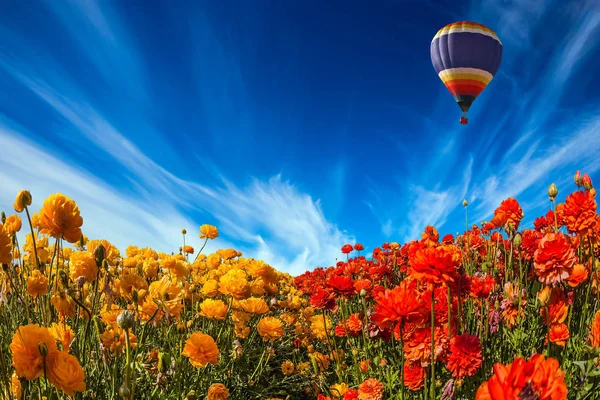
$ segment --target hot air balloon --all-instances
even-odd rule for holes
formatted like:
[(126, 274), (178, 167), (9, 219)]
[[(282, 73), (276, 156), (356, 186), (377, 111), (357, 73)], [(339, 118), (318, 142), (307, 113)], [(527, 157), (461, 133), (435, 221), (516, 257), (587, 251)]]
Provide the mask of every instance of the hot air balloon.
[(466, 115), (472, 103), (489, 83), (497, 72), (500, 66), (502, 55), (502, 43), (494, 32), (482, 24), (471, 22), (455, 22), (444, 27), (438, 31), (431, 42), (430, 53), (433, 66), (438, 75), (454, 98), (463, 112), (460, 123), (467, 124), (468, 120)]

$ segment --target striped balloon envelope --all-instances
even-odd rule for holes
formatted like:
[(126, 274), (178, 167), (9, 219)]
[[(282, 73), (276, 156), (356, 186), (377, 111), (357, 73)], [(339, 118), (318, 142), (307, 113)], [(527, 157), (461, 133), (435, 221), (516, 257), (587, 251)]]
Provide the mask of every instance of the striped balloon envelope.
[(433, 66), (439, 77), (450, 92), (463, 112), (460, 122), (465, 125), (468, 121), (465, 115), (473, 102), (490, 82), (500, 67), (502, 55), (502, 43), (494, 32), (482, 24), (471, 22), (455, 22), (440, 29), (434, 37), (431, 43), (430, 53)]

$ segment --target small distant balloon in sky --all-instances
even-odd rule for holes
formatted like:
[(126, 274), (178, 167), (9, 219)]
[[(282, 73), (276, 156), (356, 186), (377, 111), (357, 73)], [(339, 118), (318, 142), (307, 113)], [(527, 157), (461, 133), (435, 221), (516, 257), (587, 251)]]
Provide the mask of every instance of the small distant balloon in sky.
[(452, 23), (439, 30), (431, 42), (430, 53), (433, 66), (439, 77), (450, 92), (463, 112), (460, 120), (460, 124), (468, 124), (467, 114), (472, 103), (491, 81), (500, 67), (502, 55), (502, 44), (495, 32), (483, 25), (478, 23), (464, 21)]

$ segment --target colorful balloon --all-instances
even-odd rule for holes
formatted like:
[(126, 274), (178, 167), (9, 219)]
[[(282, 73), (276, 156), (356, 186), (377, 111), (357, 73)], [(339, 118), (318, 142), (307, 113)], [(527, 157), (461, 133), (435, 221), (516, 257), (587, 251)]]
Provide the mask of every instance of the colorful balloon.
[(432, 63), (435, 70), (456, 101), (463, 112), (460, 122), (465, 125), (468, 121), (466, 114), (473, 102), (489, 83), (497, 72), (500, 66), (502, 55), (502, 43), (492, 30), (481, 24), (470, 22), (456, 22), (446, 26), (439, 30), (432, 40), (430, 50)]

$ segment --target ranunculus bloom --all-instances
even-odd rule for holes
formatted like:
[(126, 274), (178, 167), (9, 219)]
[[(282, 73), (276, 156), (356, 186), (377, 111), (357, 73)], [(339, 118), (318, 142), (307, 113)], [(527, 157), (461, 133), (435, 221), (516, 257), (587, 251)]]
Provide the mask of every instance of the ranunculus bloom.
[(384, 387), (382, 383), (378, 380), (374, 378), (370, 378), (361, 383), (358, 387), (358, 400), (382, 400), (384, 393)]
[(219, 352), (217, 345), (212, 337), (201, 332), (197, 332), (192, 334), (185, 344), (182, 355), (189, 358), (191, 364), (197, 368), (205, 367), (209, 363), (216, 365), (218, 364)]
[(424, 245), (428, 247), (437, 245), (439, 241), (439, 234), (436, 228), (432, 226), (427, 226), (424, 231), (421, 235), (421, 241)]
[(230, 392), (229, 391), (223, 384), (218, 383), (216, 384), (212, 384), (209, 389), (208, 391), (207, 400), (227, 400), (229, 397)]
[(330, 310), (334, 309), (336, 304), (335, 301), (335, 297), (334, 293), (330, 290), (325, 290), (319, 288), (313, 294), (310, 299), (311, 306), (316, 309), (321, 310), (325, 309)]
[(491, 222), (494, 227), (500, 227), (504, 226), (507, 227), (511, 226), (517, 232), (520, 222), (524, 215), (521, 207), (515, 198), (509, 198), (501, 202), (500, 206), (495, 210), (493, 218)]
[(17, 194), (14, 206), (15, 211), (20, 213), (21, 212), (27, 207), (31, 205), (32, 201), (32, 197), (29, 191), (25, 190), (22, 190)]
[(269, 311), (269, 307), (266, 302), (263, 298), (253, 297), (243, 300), (239, 301), (239, 306), (245, 311), (252, 314), (259, 315), (265, 314)]
[(549, 341), (559, 346), (564, 347), (567, 341), (570, 337), (570, 333), (568, 328), (566, 324), (560, 323), (551, 325), (549, 335)]
[(281, 366), (282, 373), (287, 376), (293, 373), (295, 368), (294, 363), (288, 360), (287, 360), (283, 362)]
[(193, 254), (194, 252), (194, 248), (191, 246), (187, 245), (183, 248), (183, 252), (187, 254)]
[(22, 224), (21, 218), (17, 215), (11, 215), (6, 218), (4, 225), (4, 228), (8, 234), (10, 236), (12, 236), (21, 230)]
[(56, 324), (58, 323), (53, 323), (51, 327), (48, 329), (51, 335), (58, 341), (62, 344), (63, 349), (68, 350), (72, 343), (75, 338), (75, 335), (71, 327), (64, 323)]
[[(559, 324), (565, 322), (568, 314), (568, 305), (566, 296), (561, 288), (552, 288), (549, 295), (544, 303), (545, 306), (540, 309), (540, 313), (546, 325), (550, 325)], [(538, 298), (543, 301), (545, 296), (538, 294)]]
[(407, 322), (422, 323), (428, 312), (425, 307), (425, 303), (414, 288), (407, 281), (403, 281), (396, 287), (391, 290), (387, 289), (375, 298), (374, 314), (370, 319), (383, 329), (395, 327)]
[(250, 291), (250, 286), (249, 286), (247, 273), (241, 269), (236, 268), (230, 270), (220, 278), (219, 283), (219, 291), (224, 294), (231, 294), (235, 299), (240, 300), (245, 298), (249, 295)]
[(212, 225), (205, 224), (200, 227), (200, 235), (199, 237), (203, 239), (213, 239), (217, 238), (219, 233), (217, 227), (216, 227)]
[(52, 354), (47, 357), (48, 364), (47, 371), (48, 380), (57, 388), (70, 396), (74, 396), (75, 392), (84, 392), (86, 389), (85, 378), (85, 374), (81, 365), (76, 357), (69, 354), (67, 350), (63, 350)]
[[(117, 354), (121, 354), (125, 353), (126, 349), (126, 339), (125, 337), (126, 331), (116, 326), (106, 330), (100, 335), (100, 339), (104, 348), (109, 350), (113, 355)], [(130, 346), (133, 348), (137, 347), (137, 338), (135, 334), (130, 330), (128, 334), (129, 336)]]
[(534, 256), (534, 263), (535, 271), (540, 282), (549, 285), (557, 284), (568, 279), (577, 260), (575, 251), (569, 239), (561, 232), (555, 233), (547, 233), (540, 241)]
[(598, 311), (595, 315), (592, 323), (590, 327), (590, 332), (589, 337), (590, 345), (593, 347), (600, 347), (600, 311)]
[(222, 320), (226, 318), (228, 311), (228, 306), (221, 300), (209, 299), (204, 300), (199, 306), (201, 310), (201, 314), (206, 317), (210, 319)]
[(564, 372), (560, 369), (558, 361), (552, 358), (546, 359), (542, 354), (536, 354), (526, 361), (518, 356), (511, 364), (505, 365), (498, 363), (494, 365), (494, 375), (480, 386), (476, 394), (476, 400), (493, 400), (520, 399), (566, 400), (568, 391), (564, 379)]
[(404, 369), (404, 383), (407, 388), (412, 391), (417, 391), (421, 389), (424, 385), (424, 381), (425, 371), (423, 367), (418, 363), (410, 362), (405, 364)]
[(75, 243), (80, 240), (82, 235), (81, 228), (83, 223), (83, 219), (80, 215), (79, 209), (75, 202), (66, 196), (57, 193), (49, 196), (45, 201), (39, 215), (41, 227), (40, 232), (56, 238), (63, 238), (70, 243)]
[(33, 270), (30, 276), (27, 280), (27, 292), (31, 297), (36, 298), (37, 296), (46, 294), (48, 290), (48, 278), (37, 269)]
[(355, 292), (354, 284), (354, 280), (347, 276), (334, 275), (324, 283), (336, 293), (341, 296), (346, 297), (346, 298), (352, 296)]
[(570, 233), (576, 233), (581, 235), (585, 235), (592, 230), (596, 223), (596, 219), (597, 215), (596, 211), (597, 205), (593, 195), (589, 192), (585, 191), (577, 191), (569, 195), (566, 199), (564, 204), (562, 216), (564, 221)]
[(348, 389), (348, 391), (344, 394), (343, 399), (344, 400), (357, 400), (358, 398), (358, 391), (355, 389)]
[(259, 322), (257, 326), (257, 330), (260, 336), (265, 340), (273, 340), (277, 339), (281, 337), (285, 334), (281, 320), (275, 317), (263, 317)]
[(80, 277), (84, 278), (86, 282), (92, 282), (97, 278), (98, 268), (94, 256), (91, 252), (84, 252), (76, 251), (71, 254), (69, 262), (69, 270), (71, 278), (74, 281)]
[(348, 254), (353, 251), (353, 246), (349, 244), (347, 244), (343, 246), (341, 250), (343, 254)]
[(33, 380), (43, 375), (44, 367), (44, 356), (40, 353), (40, 349), (45, 348), (47, 358), (58, 352), (56, 342), (50, 333), (47, 328), (34, 324), (20, 326), (13, 336), (10, 346), (13, 360), (13, 365), (19, 377), (24, 377), (28, 380)]
[(472, 278), (470, 284), (470, 293), (473, 297), (481, 299), (487, 298), (494, 288), (496, 283), (494, 278), (489, 275), (483, 275), (478, 272)]
[(360, 251), (364, 250), (364, 246), (362, 244), (358, 243), (354, 245), (354, 250), (359, 251)]
[(4, 228), (3, 224), (0, 223), (0, 264), (7, 264), (11, 263), (12, 259), (12, 238)]
[(462, 379), (469, 376), (473, 376), (479, 369), (482, 363), (482, 351), (481, 344), (477, 336), (466, 334), (455, 336), (451, 339), (447, 361), (447, 367), (454, 377), (458, 379)]
[(436, 284), (450, 282), (454, 282), (458, 275), (458, 268), (461, 263), (461, 254), (458, 248), (453, 245), (443, 245), (435, 247), (428, 247), (419, 249), (410, 260), (411, 266), (408, 273), (416, 279)]
[(571, 274), (567, 282), (569, 286), (574, 288), (578, 286), (588, 278), (588, 271), (584, 264), (579, 263), (575, 264), (571, 272)]

